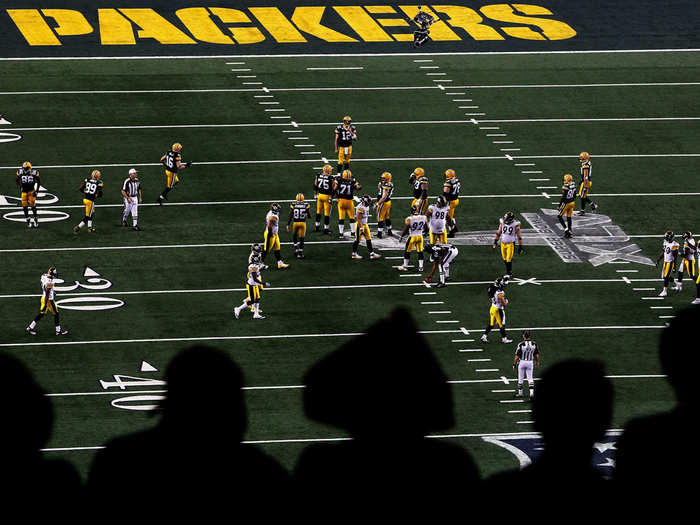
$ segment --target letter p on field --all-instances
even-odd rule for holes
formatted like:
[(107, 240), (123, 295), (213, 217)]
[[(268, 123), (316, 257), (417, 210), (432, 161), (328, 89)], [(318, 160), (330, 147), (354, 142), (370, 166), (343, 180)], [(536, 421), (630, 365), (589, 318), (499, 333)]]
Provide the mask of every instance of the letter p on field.
[[(93, 28), (80, 11), (65, 9), (42, 9), (41, 11), (34, 9), (7, 9), (8, 14), (24, 37), (31, 46), (58, 46), (62, 45), (57, 35), (64, 36), (82, 35), (92, 33)], [(48, 18), (54, 20), (53, 28), (49, 25)]]

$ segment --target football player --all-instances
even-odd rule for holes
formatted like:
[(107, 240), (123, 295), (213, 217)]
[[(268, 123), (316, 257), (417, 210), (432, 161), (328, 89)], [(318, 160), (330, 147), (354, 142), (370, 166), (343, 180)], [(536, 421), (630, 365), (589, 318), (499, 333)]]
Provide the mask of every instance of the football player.
[(418, 167), (412, 173), (409, 177), (409, 182), (413, 189), (413, 199), (411, 204), (411, 208), (416, 207), (416, 208), (420, 214), (425, 214), (427, 207), (427, 202), (429, 185), (429, 181), (422, 168)]
[(279, 229), (279, 218), (281, 207), (277, 202), (270, 205), (270, 210), (266, 216), (266, 229), (264, 233), (264, 251), (262, 257), (262, 263), (272, 250), (277, 261), (277, 269), (284, 269), (290, 266), (282, 261), (280, 250)]
[(507, 337), (505, 326), (506, 321), (505, 314), (505, 308), (508, 303), (504, 291), (505, 283), (502, 278), (498, 278), (494, 282), (488, 289), (488, 294), (491, 305), (489, 312), (490, 320), (485, 330), (485, 332), (481, 337), (481, 342), (488, 343), (488, 335), (492, 329), (498, 326), (501, 336), (502, 343), (510, 343), (513, 341)]
[[(565, 174), (563, 178), (562, 194), (560, 199), (558, 217), (559, 222), (565, 231), (564, 236), (569, 239), (572, 235), (572, 215), (575, 204), (576, 192), (576, 187), (570, 174)], [(567, 222), (565, 225), (563, 218), (565, 215), (567, 218)]]
[[(248, 259), (248, 261), (249, 265), (252, 261), (254, 255), (258, 255), (262, 262), (263, 250), (263, 246), (258, 243), (253, 243), (251, 246), (251, 252)], [(267, 266), (263, 264), (263, 270), (267, 269)]]
[(445, 181), (443, 187), (443, 195), (449, 204), (449, 219), (448, 224), (449, 228), (448, 237), (454, 237), (455, 233), (458, 231), (454, 217), (456, 208), (459, 204), (459, 195), (461, 183), (459, 181), (453, 169), (449, 169), (445, 171)]
[(355, 190), (360, 190), (361, 186), (353, 176), (351, 170), (347, 169), (342, 172), (342, 176), (333, 181), (334, 192), (337, 196), (338, 200), (338, 211), (339, 221), (338, 225), (339, 231), (339, 237), (343, 238), (344, 230), (344, 222), (346, 215), (349, 219), (350, 232), (355, 233), (355, 226), (354, 203), (353, 199)]
[(316, 201), (316, 211), (315, 230), (320, 232), (320, 221), (322, 214), (324, 217), (324, 234), (330, 234), (329, 225), (330, 221), (331, 203), (333, 192), (333, 184), (332, 167), (328, 164), (324, 165), (320, 174), (315, 177), (314, 182), (314, 194)]
[(183, 163), (181, 157), (182, 145), (179, 143), (174, 143), (169, 151), (161, 157), (160, 162), (164, 165), (167, 184), (158, 198), (157, 203), (162, 206), (164, 200), (166, 200), (169, 192), (173, 189), (175, 185), (179, 183), (178, 171), (182, 170), (191, 166), (191, 162), (187, 162)]
[(408, 269), (410, 254), (415, 249), (418, 255), (418, 270), (422, 273), (424, 262), (424, 242), (423, 235), (427, 227), (427, 220), (425, 215), (421, 214), (417, 206), (411, 207), (411, 215), (405, 219), (405, 225), (399, 237), (399, 242), (402, 242), (404, 237), (408, 234), (408, 239), (405, 246), (404, 259), (403, 265), (398, 267), (398, 271), (407, 271)]
[(421, 6), (419, 6), (419, 11), (413, 19), (415, 23), (419, 25), (420, 29), (414, 31), (413, 37), (413, 47), (416, 48), (431, 40), (429, 36), (429, 27), (435, 22), (435, 18), (429, 13), (422, 11)]
[(238, 319), (242, 310), (250, 307), (253, 312), (253, 319), (264, 319), (260, 306), (261, 292), (264, 286), (270, 286), (269, 283), (263, 283), (261, 274), (263, 265), (259, 255), (253, 254), (250, 260), (247, 273), (246, 288), (248, 294), (241, 305), (234, 308), (234, 314), (236, 319)]
[(447, 230), (446, 225), (449, 220), (448, 216), (449, 210), (448, 202), (444, 196), (439, 196), (435, 204), (429, 206), (426, 215), (426, 220), (428, 220), (429, 228), (429, 240), (431, 245), (438, 243), (447, 244)]
[(675, 290), (680, 291), (682, 290), (682, 285), (684, 270), (687, 272), (691, 280), (696, 280), (697, 276), (696, 263), (697, 247), (691, 231), (686, 231), (683, 235), (683, 249), (681, 253), (681, 263), (678, 268), (676, 285)]
[(56, 268), (52, 265), (46, 273), (41, 276), (41, 282), (42, 294), (39, 313), (25, 330), (32, 335), (37, 335), (36, 326), (39, 320), (49, 311), (53, 316), (55, 327), (55, 332), (56, 336), (64, 335), (69, 332), (61, 328), (58, 309), (55, 300), (55, 295), (54, 284), (58, 276)]
[[(38, 222), (38, 217), (36, 205), (36, 196), (41, 184), (39, 172), (33, 168), (30, 162), (27, 160), (17, 172), (16, 179), (16, 184), (20, 190), (20, 196), (24, 214), (28, 228), (39, 226)], [(29, 207), (31, 207), (33, 216), (33, 223), (29, 216)]]
[(335, 132), (335, 151), (338, 155), (337, 174), (339, 175), (345, 170), (349, 170), (349, 168), (352, 152), (352, 142), (358, 139), (356, 128), (352, 124), (351, 116), (347, 115), (343, 118), (343, 122), (336, 127)]
[(450, 265), (456, 258), (458, 254), (458, 250), (455, 246), (448, 244), (433, 244), (431, 248), (431, 257), (430, 259), (433, 264), (432, 270), (424, 280), (425, 284), (432, 282), (432, 277), (437, 269), (439, 269), (439, 274), (440, 282), (434, 286), (440, 288), (445, 287), (450, 274)]
[(495, 249), (500, 239), (501, 255), (506, 267), (506, 273), (503, 278), (507, 281), (512, 278), (512, 261), (514, 253), (514, 244), (517, 237), (518, 243), (518, 255), (524, 253), (521, 233), (520, 222), (515, 219), (513, 212), (509, 211), (499, 220), (499, 226), (492, 247)]
[(87, 224), (87, 231), (90, 232), (96, 231), (93, 225), (94, 212), (95, 212), (96, 199), (103, 195), (103, 183), (101, 179), (101, 172), (96, 169), (91, 172), (90, 179), (85, 179), (78, 190), (84, 194), (83, 203), (85, 207), (85, 216), (74, 228), (74, 233), (77, 234), (83, 226)]
[(303, 193), (297, 193), (294, 203), (290, 205), (290, 211), (286, 228), (287, 231), (290, 231), (290, 225), (292, 225), (292, 235), (295, 253), (295, 257), (300, 259), (304, 258), (303, 252), (306, 228), (306, 220), (310, 215), (310, 206), (304, 199)]
[(363, 195), (355, 210), (357, 217), (357, 225), (354, 234), (355, 239), (353, 243), (352, 252), (352, 259), (363, 259), (357, 252), (361, 239), (364, 237), (366, 241), (366, 245), (371, 259), (376, 259), (382, 256), (373, 251), (371, 233), (368, 224), (369, 212), (371, 204), (371, 197), (368, 195)]
[(392, 182), (392, 174), (389, 172), (384, 172), (380, 177), (378, 185), (378, 192), (377, 201), (375, 205), (376, 209), (378, 223), (377, 236), (380, 240), (383, 236), (384, 224), (387, 228), (387, 236), (393, 237), (391, 218), (390, 220), (391, 198), (394, 190), (394, 186)]
[(581, 176), (578, 194), (580, 198), (581, 208), (579, 215), (584, 215), (586, 206), (587, 203), (591, 205), (591, 210), (596, 210), (598, 206), (597, 204), (593, 203), (589, 197), (590, 189), (592, 185), (592, 166), (589, 153), (587, 152), (581, 152), (579, 158), (581, 165), (580, 172)]
[(657, 267), (659, 262), (663, 259), (662, 277), (664, 280), (663, 290), (659, 293), (659, 296), (666, 296), (669, 285), (674, 282), (673, 275), (679, 250), (679, 244), (674, 240), (675, 234), (670, 230), (665, 232), (664, 239), (662, 247), (662, 251), (656, 261)]

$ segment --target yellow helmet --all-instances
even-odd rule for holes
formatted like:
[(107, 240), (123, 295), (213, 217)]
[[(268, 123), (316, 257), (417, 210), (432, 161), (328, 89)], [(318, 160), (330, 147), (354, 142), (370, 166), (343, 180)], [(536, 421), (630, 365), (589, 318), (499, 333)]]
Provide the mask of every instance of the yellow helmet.
[(25, 171), (29, 171), (32, 169), (32, 165), (31, 162), (27, 161), (25, 161), (22, 166), (22, 167)]
[(584, 151), (585, 152), (581, 152), (579, 156), (580, 161), (583, 162), (587, 161), (590, 159), (590, 155), (589, 153)]
[(352, 118), (348, 115), (347, 115), (343, 117), (343, 123), (348, 124), (350, 124), (352, 122)]
[(569, 174), (565, 174), (563, 178), (563, 179), (565, 183), (569, 183), (573, 180), (571, 175)]
[(413, 173), (416, 177), (420, 177), (424, 176), (425, 173), (423, 168), (417, 167), (413, 172)]
[(448, 169), (445, 171), (445, 175), (446, 179), (451, 179), (455, 177), (455, 171), (452, 169)]
[(384, 182), (391, 182), (392, 178), (392, 174), (388, 171), (381, 174), (380, 179)]
[(172, 146), (172, 151), (176, 152), (180, 152), (182, 149), (182, 145), (179, 143), (174, 143)]
[(101, 176), (101, 172), (98, 170), (96, 169), (91, 172), (91, 178), (95, 179), (99, 179)]
[(304, 197), (303, 193), (297, 193), (295, 198), (296, 202), (302, 202), (304, 201)]
[(331, 175), (332, 173), (332, 168), (329, 164), (325, 164), (322, 169), (322, 173), (325, 175)]
[(342, 173), (342, 178), (345, 179), (351, 179), (352, 177), (352, 172), (349, 170), (344, 170)]

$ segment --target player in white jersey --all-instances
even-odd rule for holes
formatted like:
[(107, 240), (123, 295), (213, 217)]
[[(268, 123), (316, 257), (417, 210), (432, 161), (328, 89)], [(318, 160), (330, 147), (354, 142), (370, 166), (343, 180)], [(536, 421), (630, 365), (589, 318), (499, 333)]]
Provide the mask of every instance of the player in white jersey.
[(534, 396), (534, 386), (533, 369), (539, 367), (539, 349), (535, 341), (531, 341), (531, 335), (529, 330), (522, 330), (522, 341), (518, 343), (514, 357), (513, 368), (517, 369), (518, 377), (518, 390), (515, 397), (523, 397), (523, 383), (525, 378), (527, 378), (529, 389), (529, 399), (532, 400)]
[(447, 244), (447, 225), (449, 218), (450, 206), (444, 196), (439, 196), (435, 204), (429, 206), (426, 215), (429, 227), (429, 240), (431, 245), (438, 244)]
[(434, 286), (440, 288), (446, 286), (446, 282), (449, 278), (450, 272), (450, 265), (456, 258), (459, 252), (457, 248), (450, 244), (443, 245), (439, 244), (433, 244), (431, 247), (431, 262), (433, 262), (433, 266), (431, 271), (428, 276), (424, 279), (426, 286), (432, 281), (432, 277), (437, 269), (439, 269), (440, 282)]
[(371, 233), (368, 225), (369, 211), (371, 204), (371, 197), (368, 195), (364, 195), (355, 209), (355, 214), (357, 219), (357, 223), (354, 234), (354, 240), (352, 250), (352, 259), (363, 259), (357, 252), (361, 239), (364, 237), (371, 259), (376, 259), (382, 256), (373, 251)]
[(405, 246), (404, 259), (403, 265), (398, 267), (398, 271), (407, 271), (411, 252), (415, 249), (418, 254), (418, 268), (421, 273), (424, 265), (423, 242), (423, 235), (427, 227), (427, 219), (425, 215), (421, 214), (417, 205), (411, 206), (411, 215), (405, 219), (405, 225), (398, 240), (402, 243), (404, 236), (408, 235), (408, 239)]
[(688, 273), (689, 278), (694, 282), (697, 278), (696, 260), (697, 254), (697, 246), (691, 231), (686, 231), (683, 235), (683, 247), (681, 252), (681, 261), (678, 269), (676, 286), (674, 290), (681, 291), (684, 271)]
[(54, 284), (58, 277), (56, 268), (52, 266), (47, 272), (41, 276), (41, 282), (42, 294), (39, 314), (34, 319), (26, 329), (29, 334), (33, 335), (37, 335), (36, 326), (39, 320), (49, 311), (54, 317), (55, 333), (58, 336), (67, 334), (69, 331), (61, 329), (58, 309), (55, 300), (55, 295)]
[(664, 280), (663, 288), (659, 295), (663, 297), (667, 295), (669, 285), (674, 282), (673, 275), (679, 250), (679, 244), (674, 240), (675, 234), (670, 230), (665, 232), (662, 252), (656, 260), (657, 267), (659, 262), (663, 257), (662, 277)]
[(504, 277), (506, 281), (512, 278), (512, 259), (515, 251), (514, 244), (517, 238), (518, 244), (518, 253), (519, 255), (524, 253), (521, 233), (520, 222), (516, 220), (513, 212), (509, 211), (499, 220), (499, 227), (497, 231), (493, 244), (494, 250), (500, 241), (501, 251), (502, 258), (505, 264), (506, 270)]
[(247, 308), (252, 307), (253, 315), (253, 319), (264, 319), (260, 306), (261, 292), (264, 286), (270, 286), (269, 283), (263, 283), (261, 274), (263, 265), (259, 256), (254, 253), (250, 258), (250, 262), (248, 269), (246, 283), (247, 296), (241, 305), (234, 308), (234, 314), (237, 320), (242, 310)]
[(266, 216), (266, 229), (264, 233), (264, 251), (262, 257), (262, 262), (264, 263), (265, 258), (270, 251), (273, 251), (276, 259), (278, 269), (284, 269), (290, 266), (282, 261), (280, 250), (279, 229), (279, 217), (281, 209), (280, 205), (274, 202), (271, 206), (269, 211)]
[(513, 341), (507, 337), (505, 326), (506, 319), (505, 314), (505, 307), (508, 303), (504, 292), (505, 282), (502, 278), (498, 278), (494, 282), (488, 289), (488, 294), (490, 302), (490, 308), (489, 312), (490, 320), (484, 333), (481, 338), (481, 342), (488, 343), (488, 335), (493, 328), (497, 326), (501, 334), (503, 343), (510, 343)]

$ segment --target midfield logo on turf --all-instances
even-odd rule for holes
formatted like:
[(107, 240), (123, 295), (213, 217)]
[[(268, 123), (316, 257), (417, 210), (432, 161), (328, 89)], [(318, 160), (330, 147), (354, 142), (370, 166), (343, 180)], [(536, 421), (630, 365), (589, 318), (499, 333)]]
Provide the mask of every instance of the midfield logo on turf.
[[(521, 228), (524, 246), (550, 246), (565, 263), (581, 263), (588, 262), (595, 266), (622, 261), (654, 266), (654, 262), (641, 254), (641, 248), (630, 242), (630, 237), (606, 215), (596, 214), (574, 217), (573, 228), (575, 235), (571, 240), (563, 238), (563, 230), (557, 219), (557, 210), (541, 209), (539, 213), (521, 213), (522, 217), (530, 224), (532, 228)], [(496, 229), (489, 230), (460, 233), (448, 241), (456, 245), (492, 245)], [(378, 248), (391, 249), (400, 249), (402, 245), (395, 238), (373, 240)]]
[[(539, 435), (535, 434), (529, 435), (481, 437), (485, 441), (494, 444), (509, 451), (518, 459), (521, 469), (531, 464), (542, 453), (544, 445)], [(592, 466), (601, 472), (604, 477), (608, 478), (612, 477), (615, 465), (615, 460), (614, 458), (616, 449), (615, 444), (621, 432), (609, 432), (601, 441), (595, 443), (593, 449)]]

